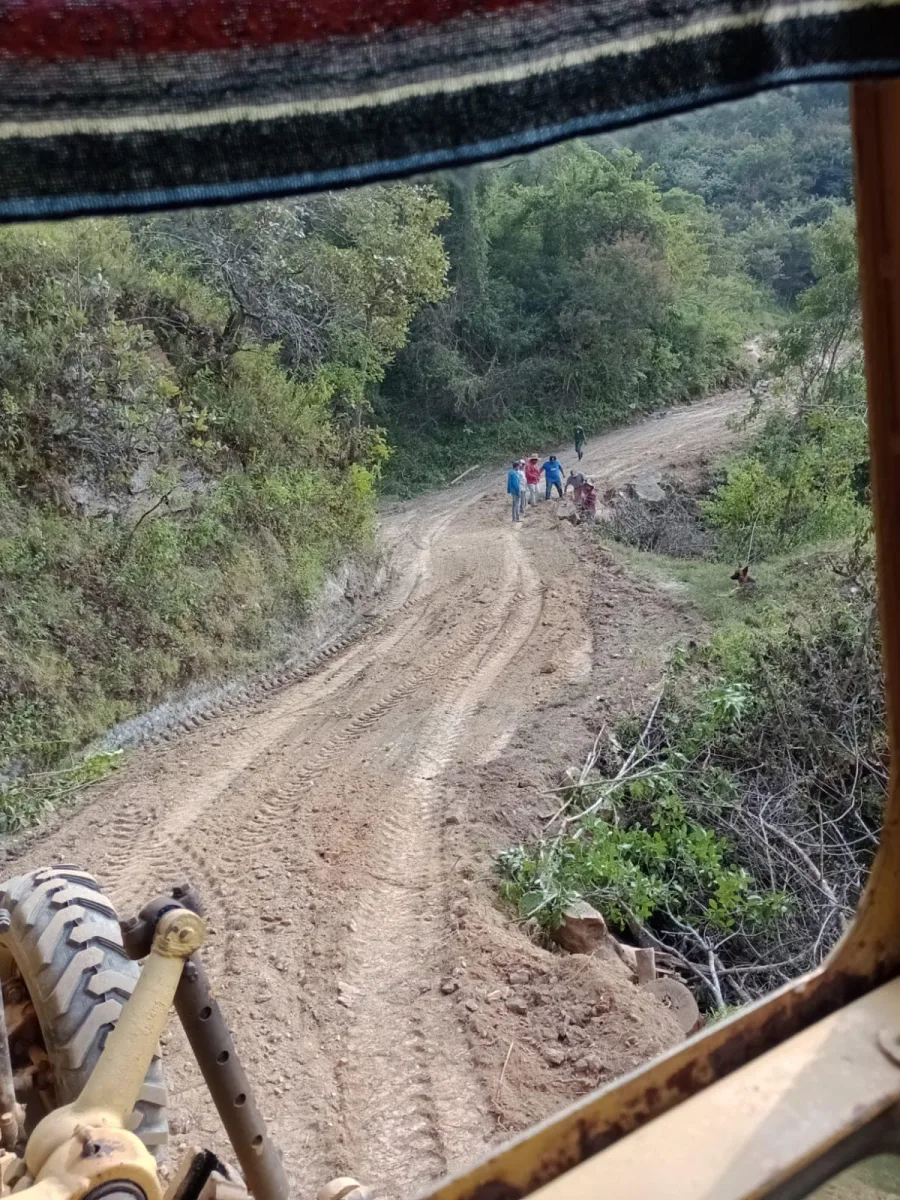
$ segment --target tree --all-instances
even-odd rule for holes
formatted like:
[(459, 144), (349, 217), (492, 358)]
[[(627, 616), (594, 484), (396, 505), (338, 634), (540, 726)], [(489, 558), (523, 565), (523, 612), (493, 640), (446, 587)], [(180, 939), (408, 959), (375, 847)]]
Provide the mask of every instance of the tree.
[(282, 362), (299, 381), (326, 394), (341, 441), (338, 459), (342, 465), (384, 462), (386, 441), (372, 419), (370, 392), (405, 341), (412, 318), (422, 305), (439, 301), (446, 293), (447, 256), (436, 228), (448, 210), (432, 187), (397, 184), (355, 193), (322, 196), (309, 201), (283, 201), (236, 208), (171, 213), (134, 223), (136, 240), (146, 260), (161, 269), (187, 270), (228, 297), (230, 306), (221, 349), (226, 358), (248, 341), (261, 340), (280, 344)]
[(730, 467), (727, 478), (707, 506), (707, 517), (733, 540), (735, 552), (740, 554), (752, 531), (757, 554), (785, 549), (817, 537), (838, 536), (864, 528), (868, 521), (864, 495), (868, 464), (854, 213), (843, 207), (811, 235), (814, 283), (799, 296), (796, 308), (777, 339), (771, 373), (779, 403), (773, 410), (764, 412), (765, 419), (748, 455)]
[(726, 375), (735, 357), (748, 308), (757, 303), (718, 217), (699, 199), (679, 190), (663, 194), (636, 154), (622, 149), (606, 155), (587, 143), (574, 143), (522, 161), (441, 185), (454, 204), (443, 233), (454, 254), (449, 297), (420, 313), (406, 345), (379, 392), (376, 413), (394, 430), (401, 447), (395, 468), (405, 476), (420, 467), (424, 445), (458, 445), (463, 458), (472, 452), (480, 433), (509, 422), (509, 439), (557, 437), (568, 431), (574, 413), (593, 428), (604, 427), (638, 410), (698, 395)]

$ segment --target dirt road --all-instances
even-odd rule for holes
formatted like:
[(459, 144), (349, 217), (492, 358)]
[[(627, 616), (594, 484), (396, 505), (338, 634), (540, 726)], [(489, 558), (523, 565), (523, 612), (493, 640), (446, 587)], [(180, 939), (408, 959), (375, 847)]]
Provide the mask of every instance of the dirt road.
[[(490, 907), (488, 882), (470, 868), (466, 840), (490, 839), (479, 823), (496, 799), (489, 780), (526, 768), (532, 780), (561, 767), (547, 726), (552, 710), (596, 686), (594, 667), (632, 653), (634, 661), (613, 665), (624, 686), (638, 686), (643, 661), (673, 633), (640, 607), (661, 599), (633, 592), (625, 576), (609, 574), (603, 618), (591, 618), (591, 579), (583, 564), (587, 534), (555, 519), (555, 503), (545, 504), (518, 526), (510, 524), (500, 471), (393, 510), (383, 522), (390, 574), (370, 630), (308, 678), (160, 748), (140, 751), (72, 817), (26, 844), (6, 872), (62, 860), (93, 869), (124, 913), (160, 889), (188, 879), (203, 892), (211, 920), (209, 966), (242, 1053), (288, 1163), (296, 1196), (307, 1195), (331, 1175), (348, 1171), (401, 1196), (483, 1149), (498, 1136), (498, 1097), (487, 1067), (506, 1052), (506, 1039), (475, 1020), (497, 993), (468, 995), (447, 979), (464, 978), (471, 939), (505, 938), (501, 956), (524, 937)], [(715, 453), (733, 437), (725, 423), (747, 400), (735, 393), (590, 442), (583, 465), (603, 487)], [(172, 1095), (173, 1140), (222, 1143), (215, 1115), (176, 1031), (166, 1048)], [(653, 1050), (673, 1036), (662, 1009)], [(637, 1044), (630, 1059), (615, 1059), (614, 1071), (648, 1052)], [(465, 922), (476, 895), (486, 916)], [(543, 1102), (555, 1105), (569, 1086), (561, 1083)], [(635, 1001), (636, 1022), (654, 1015)]]

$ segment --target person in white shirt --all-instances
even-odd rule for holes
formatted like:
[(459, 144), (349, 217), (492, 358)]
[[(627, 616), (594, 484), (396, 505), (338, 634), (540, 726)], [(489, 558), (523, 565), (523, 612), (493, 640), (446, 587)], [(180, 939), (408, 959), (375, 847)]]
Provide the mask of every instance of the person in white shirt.
[(525, 469), (525, 464), (524, 460), (519, 460), (517, 464), (517, 468), (520, 484), (520, 515), (524, 515), (528, 504), (528, 488)]

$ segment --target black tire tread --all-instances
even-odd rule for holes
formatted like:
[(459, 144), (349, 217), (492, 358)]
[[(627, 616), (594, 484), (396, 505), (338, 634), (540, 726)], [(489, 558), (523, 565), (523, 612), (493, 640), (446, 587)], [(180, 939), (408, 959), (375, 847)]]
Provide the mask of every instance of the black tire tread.
[[(124, 952), (116, 911), (92, 875), (68, 866), (41, 869), (15, 878), (4, 885), (0, 904), (10, 912), (11, 926), (3, 941), (15, 960), (32, 999), (53, 1069), (59, 1103), (74, 1101), (99, 1058), (102, 1048), (139, 976), (139, 967)], [(150, 1068), (130, 1125), (153, 1153), (162, 1154), (168, 1140), (165, 1083), (160, 1058), (155, 1056)]]

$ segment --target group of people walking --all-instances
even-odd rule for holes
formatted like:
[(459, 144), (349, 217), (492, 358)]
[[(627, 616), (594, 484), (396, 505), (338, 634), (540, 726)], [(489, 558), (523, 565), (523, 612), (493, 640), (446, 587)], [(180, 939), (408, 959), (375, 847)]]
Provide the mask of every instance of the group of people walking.
[[(581, 491), (589, 486), (593, 494), (593, 486), (580, 474), (570, 476), (564, 486), (565, 470), (555, 454), (551, 454), (541, 466), (538, 454), (531, 454), (528, 459), (518, 459), (513, 462), (507, 476), (507, 494), (511, 498), (512, 520), (517, 523), (529, 507), (538, 504), (541, 476), (544, 476), (544, 499), (550, 500), (554, 490), (562, 500), (570, 482), (575, 490), (576, 501), (581, 503)], [(580, 463), (583, 456), (585, 432), (578, 424), (575, 428), (575, 450)]]

